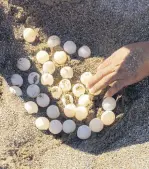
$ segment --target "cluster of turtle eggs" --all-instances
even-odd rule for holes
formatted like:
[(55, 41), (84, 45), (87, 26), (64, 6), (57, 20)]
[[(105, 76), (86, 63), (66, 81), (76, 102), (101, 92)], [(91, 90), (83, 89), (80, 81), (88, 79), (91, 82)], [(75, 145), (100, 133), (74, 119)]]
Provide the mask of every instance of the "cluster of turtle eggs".
[[(70, 79), (73, 77), (73, 69), (68, 66), (61, 68), (60, 73), (63, 79), (60, 81), (58, 86), (52, 86), (54, 82), (53, 74), (56, 68), (54, 64), (63, 65), (67, 62), (67, 54), (73, 54), (76, 52), (77, 48), (75, 43), (71, 41), (67, 41), (63, 47), (64, 51), (56, 51), (53, 57), (53, 61), (50, 61), (50, 56), (46, 51), (42, 50), (36, 54), (36, 58), (39, 63), (43, 65), (42, 70), (43, 73), (41, 77), (37, 72), (33, 72), (28, 75), (28, 81), (29, 85), (26, 92), (30, 98), (35, 98), (37, 102), (29, 101), (24, 103), (24, 107), (29, 114), (33, 114), (38, 112), (38, 107), (47, 107), (46, 114), (52, 121), (45, 117), (38, 117), (35, 122), (36, 127), (40, 130), (47, 130), (49, 129), (51, 133), (55, 134), (59, 134), (62, 130), (68, 134), (74, 132), (76, 128), (76, 124), (71, 118), (75, 118), (79, 121), (86, 119), (88, 115), (88, 110), (87, 106), (91, 103), (91, 99), (89, 94), (85, 94), (86, 90), (86, 86), (88, 83), (89, 79), (93, 76), (91, 72), (86, 72), (81, 75), (80, 79), (81, 83), (78, 83), (72, 86)], [(90, 121), (89, 126), (85, 125), (81, 125), (77, 130), (77, 136), (81, 139), (86, 139), (90, 137), (92, 132), (99, 132), (103, 129), (104, 125), (111, 125), (115, 120), (115, 115), (112, 110), (114, 110), (116, 106), (116, 102), (114, 98), (108, 97), (102, 101), (102, 106), (105, 111), (101, 116), (101, 118), (95, 118)], [(60, 115), (59, 108), (55, 105), (50, 105), (50, 99), (48, 95), (44, 93), (41, 93), (38, 84), (41, 79), (41, 84), (51, 86), (51, 94), (54, 99), (61, 99), (64, 106), (64, 113), (66, 117), (70, 118), (62, 123), (58, 120), (56, 120)], [(22, 91), (20, 87), (23, 85), (23, 78), (18, 74), (13, 74), (11, 78), (11, 82), (13, 86), (10, 87), (10, 92), (18, 96), (22, 96)], [(35, 41), (37, 35), (34, 30), (30, 28), (26, 28), (23, 33), (23, 37), (27, 42), (31, 43)], [(29, 60), (25, 58), (20, 58), (17, 62), (17, 68), (22, 71), (26, 71), (30, 69), (31, 64)], [(48, 45), (51, 49), (55, 47), (60, 45), (61, 42), (58, 36), (52, 35), (48, 40)], [(91, 54), (90, 48), (87, 46), (82, 46), (78, 51), (78, 55), (84, 58), (88, 58)], [(73, 102), (73, 96), (66, 93), (72, 90), (74, 96), (78, 98), (78, 107)], [(95, 95), (99, 94), (101, 92), (97, 92)]]

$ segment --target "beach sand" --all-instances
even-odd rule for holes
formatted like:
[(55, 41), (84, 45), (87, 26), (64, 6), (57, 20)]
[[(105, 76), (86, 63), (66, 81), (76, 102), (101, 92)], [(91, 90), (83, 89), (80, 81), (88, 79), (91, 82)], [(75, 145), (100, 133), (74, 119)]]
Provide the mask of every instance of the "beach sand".
[[(24, 110), (23, 103), (29, 99), (26, 94), (26, 89), (28, 85), (27, 78), (29, 72), (38, 70), (34, 57), (37, 52), (41, 49), (50, 50), (46, 47), (46, 43), (49, 36), (55, 34), (61, 38), (62, 44), (67, 40), (72, 40), (76, 42), (78, 48), (82, 45), (87, 45), (91, 48), (93, 57), (84, 61), (80, 60), (76, 54), (71, 58), (76, 59), (69, 63), (74, 68), (77, 78), (83, 72), (89, 70), (95, 72), (101, 60), (100, 56), (107, 57), (117, 49), (124, 45), (131, 43), (148, 40), (149, 34), (149, 6), (147, 0), (138, 2), (134, 0), (50, 0), (11, 0), (8, 5), (7, 0), (0, 0), (0, 94), (0, 169), (94, 169), (149, 169), (149, 106), (149, 82), (148, 78), (134, 85), (130, 86), (115, 96), (115, 98), (120, 97), (117, 103), (117, 107), (116, 114), (118, 114), (117, 120), (115, 124), (105, 129), (99, 134), (93, 134), (90, 139), (83, 141), (80, 140), (73, 134), (69, 136), (63, 133), (57, 136), (53, 136), (48, 132), (41, 132), (37, 130), (34, 124), (36, 117), (45, 114), (44, 108), (38, 115), (32, 116), (28, 115)], [(13, 73), (20, 73), (24, 77), (23, 94), (23, 99), (11, 95), (9, 91), (10, 78)], [(39, 32), (39, 36), (35, 43), (31, 44), (26, 43), (23, 39), (22, 34), (24, 27), (30, 27), (34, 28)], [(17, 70), (16, 65), (17, 58), (31, 56), (32, 65), (30, 70), (23, 73)], [(96, 112), (101, 105), (101, 96), (95, 98), (95, 103), (93, 107)], [(41, 87), (43, 91), (47, 90), (43, 87)]]

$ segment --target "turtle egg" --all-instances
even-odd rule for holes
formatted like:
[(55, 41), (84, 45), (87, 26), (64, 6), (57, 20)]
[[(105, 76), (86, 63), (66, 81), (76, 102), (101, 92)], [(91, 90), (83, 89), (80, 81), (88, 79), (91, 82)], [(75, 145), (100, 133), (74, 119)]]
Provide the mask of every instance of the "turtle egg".
[(83, 125), (79, 127), (77, 131), (77, 134), (78, 138), (82, 139), (85, 140), (83, 139), (88, 139), (91, 135), (91, 130), (87, 125)]
[(64, 67), (60, 70), (60, 74), (62, 77), (63, 78), (67, 79), (68, 78), (69, 79), (73, 77), (73, 69), (71, 67), (67, 66), (65, 67)]
[(32, 28), (25, 28), (23, 32), (23, 37), (25, 40), (26, 41), (30, 43), (34, 42), (36, 38), (37, 34)]
[(81, 121), (85, 119), (86, 119), (86, 118), (88, 114), (88, 109), (87, 108), (83, 106), (80, 106), (76, 108), (76, 112), (75, 116), (77, 120)]
[(115, 120), (115, 114), (111, 111), (105, 111), (101, 116), (101, 120), (103, 123), (103, 124), (107, 125), (111, 125)]
[(76, 110), (76, 106), (73, 104), (70, 104), (66, 105), (64, 109), (64, 113), (67, 117), (71, 118), (75, 116)]
[(62, 125), (60, 121), (58, 120), (53, 120), (50, 122), (50, 126), (49, 129), (52, 134), (59, 134), (62, 130)]
[(80, 96), (78, 102), (79, 105), (83, 106), (87, 106), (91, 103), (90, 96), (86, 94), (84, 94)]
[(43, 66), (43, 71), (44, 73), (48, 73), (53, 74), (55, 70), (55, 66), (53, 62), (52, 61), (48, 61), (44, 63)]
[(77, 97), (78, 97), (84, 94), (85, 92), (85, 88), (82, 84), (78, 83), (79, 84), (75, 84), (72, 89), (73, 94)]
[(50, 36), (47, 43), (50, 48), (53, 48), (60, 45), (61, 42), (59, 37), (55, 35), (51, 35), (53, 36)]
[(18, 74), (13, 74), (11, 78), (11, 81), (12, 85), (21, 87), (23, 84), (23, 78)]
[(63, 51), (58, 51), (54, 53), (54, 61), (58, 64), (64, 64), (67, 60), (67, 56), (65, 52)]
[(69, 54), (74, 54), (75, 53), (77, 48), (75, 43), (72, 41), (69, 41), (65, 42), (63, 47), (65, 51)]
[(39, 95), (40, 91), (40, 89), (37, 85), (33, 84), (31, 85), (29, 85), (27, 89), (27, 95), (31, 98), (35, 98)]
[(112, 97), (108, 97), (104, 99), (102, 103), (102, 106), (104, 110), (109, 110), (110, 111), (115, 109), (116, 105), (116, 100)]
[(50, 103), (50, 99), (47, 94), (43, 93), (40, 93), (36, 99), (37, 104), (41, 107), (47, 107)]
[(60, 112), (58, 107), (54, 105), (52, 105), (48, 107), (46, 111), (47, 116), (52, 119), (55, 119), (59, 117), (60, 116)]
[(27, 101), (29, 102), (24, 103), (24, 107), (26, 111), (30, 114), (33, 114), (38, 112), (38, 107), (36, 103), (32, 101)]
[(91, 55), (91, 51), (89, 47), (87, 46), (82, 46), (80, 49), (79, 47), (78, 54), (80, 57), (87, 58)]
[(51, 85), (49, 86), (53, 85), (54, 81), (54, 79), (52, 75), (48, 73), (44, 73), (41, 77), (41, 83), (44, 85)]
[(22, 96), (22, 90), (17, 86), (11, 86), (9, 89), (10, 93), (11, 93), (17, 96)]
[(47, 130), (48, 129), (50, 124), (49, 120), (45, 117), (38, 117), (35, 122), (36, 127), (40, 130)]
[(95, 118), (91, 120), (89, 124), (90, 129), (94, 132), (100, 132), (103, 128), (104, 126), (102, 121), (98, 118)]
[(42, 50), (40, 51), (36, 54), (36, 58), (39, 63), (43, 64), (47, 61), (49, 60), (49, 55), (46, 51)]
[(61, 97), (62, 93), (62, 89), (61, 88), (57, 86), (53, 86), (50, 91), (51, 91), (51, 94), (54, 99), (59, 99)]
[(60, 81), (59, 86), (62, 90), (63, 92), (67, 92), (71, 90), (71, 84), (70, 80), (66, 79), (64, 79)]
[(29, 84), (38, 84), (40, 79), (40, 75), (36, 72), (33, 72), (29, 74), (28, 79)]
[(25, 58), (20, 58), (17, 62), (17, 68), (22, 71), (26, 71), (30, 68), (31, 64), (29, 60)]
[(64, 106), (68, 105), (69, 104), (73, 104), (73, 99), (72, 95), (68, 94), (66, 94), (62, 96), (61, 100)]
[(83, 85), (88, 85), (89, 80), (93, 77), (91, 76), (93, 76), (91, 72), (85, 72), (81, 75), (80, 79), (81, 83), (85, 84)]
[(66, 120), (65, 122), (64, 120), (63, 127), (63, 131), (68, 134), (74, 132), (76, 128), (76, 125), (74, 121), (72, 120)]

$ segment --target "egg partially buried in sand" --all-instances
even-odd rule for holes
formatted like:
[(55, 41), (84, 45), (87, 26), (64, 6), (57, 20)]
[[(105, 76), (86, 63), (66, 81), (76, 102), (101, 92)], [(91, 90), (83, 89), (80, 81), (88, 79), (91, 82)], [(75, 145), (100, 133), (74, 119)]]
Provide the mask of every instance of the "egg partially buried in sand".
[(34, 42), (36, 38), (37, 34), (32, 28), (25, 28), (23, 32), (23, 37), (25, 40), (26, 41), (30, 43)]
[(87, 125), (83, 125), (79, 127), (77, 131), (77, 134), (78, 138), (82, 139), (85, 140), (83, 139), (88, 139), (91, 135), (91, 130)]
[(60, 45), (61, 41), (59, 37), (55, 35), (51, 35), (53, 36), (50, 36), (47, 43), (50, 48), (53, 48)]
[(61, 122), (58, 120), (53, 120), (50, 122), (50, 126), (49, 129), (52, 134), (59, 134), (61, 132), (63, 127), (62, 126)]
[(40, 91), (40, 89), (37, 85), (33, 84), (31, 85), (29, 85), (27, 89), (27, 95), (31, 98), (35, 98), (39, 95)]
[(73, 104), (69, 104), (65, 106), (64, 110), (64, 114), (69, 118), (71, 118), (75, 116), (76, 110), (76, 106)]
[(50, 123), (48, 119), (44, 117), (38, 117), (35, 122), (36, 127), (40, 130), (47, 130), (49, 127)]
[(41, 107), (47, 107), (50, 103), (50, 99), (47, 94), (43, 93), (40, 93), (36, 99), (37, 104)]
[(60, 116), (60, 112), (58, 107), (55, 105), (51, 105), (47, 108), (46, 112), (47, 116), (52, 119), (55, 119), (59, 117)]
[(11, 81), (12, 85), (21, 87), (23, 84), (23, 78), (18, 74), (13, 74), (11, 78)]
[(80, 47), (78, 51), (78, 55), (83, 58), (87, 58), (90, 57), (91, 53), (91, 51), (89, 47), (84, 45), (85, 46)]
[(65, 63), (67, 60), (67, 56), (65, 52), (63, 51), (58, 51), (54, 53), (54, 60), (57, 64), (61, 64), (60, 65)]
[(110, 111), (115, 109), (116, 105), (116, 100), (112, 97), (108, 97), (104, 99), (102, 103), (102, 108), (107, 111)]
[(69, 41), (65, 42), (63, 47), (65, 51), (69, 54), (74, 54), (75, 53), (77, 48), (75, 43), (72, 41)]
[(65, 122), (64, 120), (63, 127), (63, 131), (68, 134), (74, 132), (76, 128), (76, 125), (74, 121), (72, 120), (66, 120)]
[(101, 120), (105, 126), (106, 124), (107, 126), (112, 124), (115, 120), (115, 116), (114, 112), (110, 111), (105, 111), (101, 116)]
[(38, 62), (38, 63), (43, 64), (49, 60), (49, 55), (46, 51), (42, 50), (40, 51), (36, 54), (36, 58)]
[(71, 79), (73, 76), (73, 69), (71, 67), (67, 66), (65, 67), (63, 67), (60, 71), (60, 75), (63, 77), (61, 78), (67, 79)]
[(17, 62), (17, 68), (22, 71), (26, 71), (30, 68), (31, 64), (29, 60), (25, 58), (20, 58)]
[(91, 120), (89, 124), (90, 129), (94, 132), (99, 132), (103, 129), (104, 125), (102, 121), (98, 118), (95, 118)]
[(29, 114), (33, 114), (38, 112), (38, 107), (36, 103), (32, 101), (27, 101), (29, 102), (24, 103), (24, 107)]

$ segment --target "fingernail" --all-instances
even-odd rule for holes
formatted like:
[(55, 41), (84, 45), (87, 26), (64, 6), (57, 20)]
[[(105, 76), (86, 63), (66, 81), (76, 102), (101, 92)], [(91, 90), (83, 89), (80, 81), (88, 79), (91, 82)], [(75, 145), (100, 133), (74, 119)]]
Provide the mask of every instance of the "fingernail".
[(88, 91), (91, 91), (89, 92), (94, 94), (94, 88), (92, 88)]

